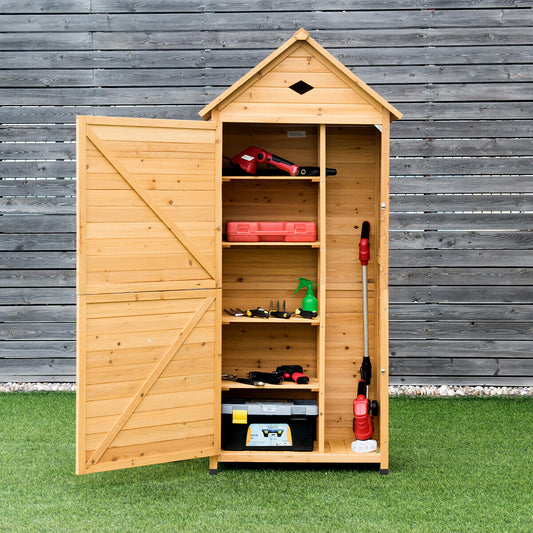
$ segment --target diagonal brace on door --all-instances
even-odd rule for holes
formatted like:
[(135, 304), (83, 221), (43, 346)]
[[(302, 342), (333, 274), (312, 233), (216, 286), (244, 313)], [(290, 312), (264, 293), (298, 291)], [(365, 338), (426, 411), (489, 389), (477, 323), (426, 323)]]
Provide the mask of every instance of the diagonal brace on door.
[(144, 202), (152, 211), (184, 246), (198, 262), (205, 271), (215, 280), (216, 276), (215, 268), (191, 242), (172, 219), (160, 207), (156, 205), (149, 193), (134, 176), (132, 176), (122, 163), (106, 149), (103, 141), (89, 128), (87, 128), (87, 137)]
[(193, 330), (214, 301), (216, 297), (212, 296), (205, 299), (185, 326), (180, 332), (175, 340), (134, 395), (126, 407), (104, 438), (96, 448), (86, 465), (94, 465), (99, 461), (105, 451), (130, 417), (133, 412), (147, 394)]

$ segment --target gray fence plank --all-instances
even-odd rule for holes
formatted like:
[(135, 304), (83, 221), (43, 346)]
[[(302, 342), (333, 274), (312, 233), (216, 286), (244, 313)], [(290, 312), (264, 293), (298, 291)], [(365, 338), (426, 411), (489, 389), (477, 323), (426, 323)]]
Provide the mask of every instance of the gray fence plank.
[[(21, 363), (30, 368), (33, 366), (31, 359), (35, 359), (39, 356), (45, 358), (65, 358), (75, 363), (74, 359), (76, 354), (76, 343), (72, 340), (67, 341), (49, 340), (39, 340), (35, 341), (0, 341), (0, 381), (8, 381), (4, 367), (4, 362), (9, 360), (20, 359), (27, 359)], [(65, 380), (75, 382), (75, 370), (67, 375), (69, 379)], [(20, 377), (15, 376), (12, 380), (21, 381)], [(25, 380), (32, 381), (26, 377)]]
[(436, 339), (466, 339), (470, 340), (490, 338), (497, 340), (530, 340), (533, 334), (533, 322), (500, 322), (478, 321), (473, 317), (471, 321), (453, 321), (453, 324), (445, 321), (434, 322), (422, 321), (395, 321), (390, 324), (390, 332), (392, 338), (413, 339), (419, 338)]
[(496, 267), (500, 266), (511, 267), (533, 267), (533, 253), (529, 250), (515, 250), (511, 252), (510, 250), (461, 250), (457, 249), (447, 250), (396, 250), (393, 256), (395, 268), (416, 268), (453, 265), (455, 268), (460, 267)]
[[(179, 27), (181, 31), (199, 31), (208, 29), (212, 32), (219, 30), (224, 31), (229, 27), (236, 31), (262, 30), (260, 31), (281, 30), (292, 32), (298, 29), (298, 23), (295, 24), (294, 17), (298, 17), (298, 13), (287, 11), (281, 12), (271, 11), (268, 18), (235, 16), (235, 13), (218, 12), (216, 16), (196, 12), (188, 13), (141, 13), (115, 14), (99, 13), (58, 15), (54, 14), (4, 15), (0, 17), (0, 27), (2, 31), (18, 32), (41, 31), (45, 28), (52, 32), (66, 31), (71, 32), (92, 31), (96, 32), (149, 31), (172, 31)], [(305, 25), (314, 29), (343, 30), (348, 27), (353, 29), (442, 28), (500, 28), (529, 27), (533, 21), (531, 8), (505, 9), (419, 10), (399, 11), (389, 10), (380, 12), (368, 11), (344, 11), (342, 18), (334, 11), (309, 12), (305, 13)]]
[(440, 195), (424, 194), (426, 195), (393, 196), (390, 201), (390, 208), (391, 212), (406, 212), (419, 211), (427, 212), (488, 211), (529, 211), (533, 210), (533, 194), (497, 195), (478, 194), (456, 195)]
[(390, 286), (390, 296), (391, 302), (398, 303), (412, 303), (418, 305), (423, 305), (427, 303), (462, 304), (529, 304), (532, 300), (532, 288), (526, 289), (521, 286), (489, 286), (477, 285), (470, 288), (462, 286)]
[(0, 232), (14, 234), (51, 233), (72, 233), (76, 231), (76, 221), (74, 215), (5, 215), (0, 218)]
[(49, 269), (59, 268), (63, 269), (75, 267), (76, 256), (75, 252), (38, 252), (34, 251), (30, 252), (20, 252), (5, 252), (0, 255), (0, 269), (34, 269), (38, 268)]
[(390, 218), (392, 229), (408, 230), (424, 230), (428, 229), (439, 230), (444, 229), (471, 230), (528, 230), (532, 227), (533, 221), (533, 214), (527, 213), (510, 213), (506, 214), (478, 213), (467, 214), (461, 213), (426, 213), (417, 214), (391, 213)]
[[(6, 234), (0, 233), (0, 251), (75, 251), (76, 247), (76, 235), (73, 233), (56, 233), (48, 234), (44, 233), (22, 234)], [(2, 225), (0, 221), (0, 229)]]
[(69, 287), (74, 288), (76, 282), (74, 269), (68, 270), (63, 268), (52, 270), (45, 269), (4, 270), (0, 270), (1, 286), (5, 288), (22, 287), (22, 288), (31, 287), (36, 289), (42, 287)]
[(37, 340), (41, 339), (60, 340), (71, 340), (75, 338), (76, 332), (76, 324), (71, 322), (66, 323), (56, 322), (12, 322), (0, 323), (0, 334), (1, 338), (15, 341), (20, 340)]
[[(469, 305), (452, 305), (439, 303), (437, 304), (427, 304), (423, 306), (408, 304), (394, 304), (390, 305), (389, 316), (391, 321), (415, 321), (419, 320), (430, 321), (456, 321), (473, 320), (478, 322), (483, 321), (493, 322), (498, 321), (503, 322), (533, 322), (533, 304), (515, 305), (499, 305), (495, 304), (483, 305), (467, 304)], [(450, 323), (446, 325), (450, 328)]]
[[(504, 250), (533, 250), (533, 241), (531, 233), (527, 231), (496, 232), (492, 231), (475, 232), (471, 231), (442, 231), (408, 232), (392, 231), (389, 236), (389, 245), (391, 250), (396, 250), (432, 248), (445, 249), (482, 249), (487, 250), (491, 249)], [(395, 251), (390, 253), (394, 255)]]
[(396, 358), (405, 357), (426, 359), (434, 357), (455, 358), (477, 356), (475, 357), (488, 358), (494, 357), (501, 358), (522, 358), (531, 359), (530, 341), (480, 339), (482, 340), (438, 340), (412, 339), (408, 340), (391, 338), (390, 345), (390, 356)]
[(480, 191), (488, 193), (533, 193), (533, 173), (529, 172), (521, 176), (510, 176), (505, 174), (500, 176), (461, 175), (455, 176), (438, 176), (434, 177), (422, 176), (391, 176), (390, 185), (392, 194), (463, 193), (479, 193)]
[(533, 285), (533, 269), (524, 267), (508, 268), (465, 267), (459, 268), (450, 267), (408, 268), (395, 268), (395, 258), (393, 252), (390, 259), (389, 282), (391, 286), (396, 285), (401, 286), (409, 285), (413, 286), (428, 285), (455, 286), (491, 286), (495, 285), (504, 286), (514, 285), (519, 286), (526, 286)]
[(65, 288), (54, 286), (55, 287), (33, 288), (6, 288), (0, 287), (0, 305), (31, 305), (35, 304), (39, 305), (43, 304), (50, 305), (74, 305), (76, 300), (74, 288)]
[(76, 307), (64, 305), (35, 305), (33, 306), (0, 306), (0, 321), (5, 322), (47, 322), (76, 323)]

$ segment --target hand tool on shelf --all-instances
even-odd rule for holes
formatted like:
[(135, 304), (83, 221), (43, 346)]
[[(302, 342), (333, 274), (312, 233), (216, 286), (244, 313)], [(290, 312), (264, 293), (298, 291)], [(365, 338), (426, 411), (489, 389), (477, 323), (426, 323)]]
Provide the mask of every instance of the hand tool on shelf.
[(309, 384), (309, 377), (303, 373), (303, 367), (300, 365), (282, 365), (277, 367), (276, 372), (284, 377), (282, 378), (286, 381), (291, 381), (300, 384)]
[(234, 374), (222, 374), (222, 379), (228, 381), (233, 381), (239, 383), (241, 383), (254, 386), (264, 386), (265, 384), (264, 382), (259, 380), (248, 378), (239, 378)]
[(270, 384), (280, 384), (284, 381), (291, 381), (300, 384), (309, 384), (309, 377), (303, 373), (303, 367), (300, 365), (281, 365), (274, 371), (269, 373), (257, 371), (250, 372), (249, 375), (250, 379), (260, 380)]
[(269, 312), (263, 308), (262, 307), (258, 307), (254, 309), (248, 309), (246, 312), (246, 316), (250, 317), (265, 318), (265, 319), (269, 317)]
[(295, 311), (295, 316), (308, 319), (316, 318), (317, 316), (317, 312), (315, 311), (310, 311), (304, 310), (301, 308), (297, 308)]
[(275, 372), (267, 372), (253, 371), (249, 373), (250, 379), (254, 380), (258, 380), (266, 383), (276, 385), (280, 384), (284, 381), (283, 376)]
[(279, 305), (279, 299), (277, 302), (276, 306), (276, 310), (273, 310), (273, 302), (271, 299), (270, 304), (269, 316), (276, 318), (289, 319), (290, 317), (290, 313), (285, 310), (285, 299), (283, 302), (283, 310), (280, 310)]
[[(260, 163), (273, 167), (288, 173), (292, 176), (320, 176), (320, 167), (310, 166), (301, 167), (280, 157), (268, 152), (264, 149), (253, 146), (249, 146), (230, 160), (232, 165), (238, 167), (248, 174), (257, 175), (257, 164)], [(336, 169), (326, 168), (326, 175), (336, 175)]]
[(245, 312), (239, 309), (235, 309), (231, 308), (228, 310), (229, 309), (224, 309), (224, 311), (228, 314), (232, 316), (240, 317), (241, 316), (245, 316)]
[(231, 316), (240, 317), (246, 316), (249, 317), (268, 318), (269, 314), (264, 308), (258, 307), (255, 309), (249, 309), (245, 311), (239, 308), (224, 309), (225, 312)]

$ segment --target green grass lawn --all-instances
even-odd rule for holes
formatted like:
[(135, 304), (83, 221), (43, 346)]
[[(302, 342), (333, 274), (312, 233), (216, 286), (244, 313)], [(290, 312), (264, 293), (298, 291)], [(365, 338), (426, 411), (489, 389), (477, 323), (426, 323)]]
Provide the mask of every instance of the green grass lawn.
[(221, 463), (218, 476), (208, 476), (208, 460), (202, 459), (77, 477), (74, 473), (74, 455), (75, 398), (73, 393), (33, 393), (29, 394), (0, 394), (0, 532), (60, 531), (255, 532), (353, 532), (358, 531), (397, 532), (529, 532), (533, 531), (533, 398), (391, 398), (390, 476), (380, 476), (375, 467), (317, 466), (234, 466)]

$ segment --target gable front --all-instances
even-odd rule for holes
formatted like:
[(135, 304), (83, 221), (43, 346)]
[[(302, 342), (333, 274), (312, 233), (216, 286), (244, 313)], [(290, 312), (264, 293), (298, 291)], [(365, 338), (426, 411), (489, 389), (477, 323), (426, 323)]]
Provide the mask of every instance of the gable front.
[(219, 119), (226, 122), (312, 123), (358, 124), (377, 124), (382, 122), (382, 105), (370, 96), (305, 41), (297, 41), (280, 56), (255, 73), (240, 87), (232, 94), (218, 105)]

